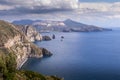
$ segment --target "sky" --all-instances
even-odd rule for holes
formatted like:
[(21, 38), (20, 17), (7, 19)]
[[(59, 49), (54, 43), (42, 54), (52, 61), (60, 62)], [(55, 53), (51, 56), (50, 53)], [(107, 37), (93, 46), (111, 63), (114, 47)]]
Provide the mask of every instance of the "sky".
[(78, 1), (85, 2), (119, 2), (120, 0), (80, 0)]
[(10, 21), (18, 20), (23, 19), (30, 19), (34, 20), (38, 19), (49, 20), (64, 20), (69, 18), (70, 19), (80, 22), (92, 25), (96, 25), (102, 27), (120, 27), (120, 1), (118, 0), (0, 0), (0, 19)]

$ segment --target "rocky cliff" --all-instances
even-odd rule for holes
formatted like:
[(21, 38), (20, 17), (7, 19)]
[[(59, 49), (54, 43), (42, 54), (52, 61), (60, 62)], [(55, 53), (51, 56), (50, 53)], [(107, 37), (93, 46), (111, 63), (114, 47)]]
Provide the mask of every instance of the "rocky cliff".
[[(16, 70), (16, 68), (19, 69), (29, 57), (33, 57), (40, 58), (44, 56), (45, 54), (45, 56), (49, 55), (47, 56), (53, 55), (50, 52), (43, 48), (39, 48), (34, 44), (30, 42), (33, 41), (33, 38), (32, 40), (30, 39), (32, 34), (32, 37), (34, 37), (34, 40), (40, 40), (41, 40), (41, 36), (40, 34), (38, 38), (37, 36), (38, 36), (37, 32), (33, 31), (31, 27), (26, 27), (30, 29), (26, 29), (26, 34), (25, 36), (23, 31), (22, 33), (19, 28), (18, 30), (18, 27), (14, 26), (14, 25), (4, 21), (0, 20), (0, 80), (62, 80), (56, 77), (51, 77), (53, 76), (46, 77), (40, 74), (34, 72), (28, 71), (20, 71)], [(34, 34), (31, 33), (36, 33)], [(30, 32), (28, 31), (30, 30)]]
[(16, 25), (16, 26), (24, 35), (25, 33), (25, 37), (26, 36), (28, 41), (30, 42), (41, 41), (42, 40), (42, 36), (39, 32), (38, 33), (36, 29), (31, 26), (27, 25), (23, 26), (24, 25)]
[[(31, 30), (30, 31), (27, 29), (28, 31), (27, 36), (26, 36), (19, 31), (16, 27), (16, 26), (13, 25), (9, 23), (4, 21), (0, 21), (0, 38), (1, 44), (0, 42), (0, 47), (3, 47), (9, 50), (9, 52), (11, 52), (15, 54), (16, 56), (17, 67), (18, 69), (21, 65), (22, 64), (26, 61), (28, 57), (37, 57), (39, 58), (43, 56), (42, 51), (42, 50), (32, 43), (29, 42), (32, 41), (35, 39), (32, 40), (30, 39), (32, 38), (31, 36), (33, 31), (33, 33), (37, 33), (38, 32), (34, 32), (30, 27)], [(32, 34), (36, 36), (33, 36), (33, 37), (38, 40), (41, 40), (41, 35), (34, 34)], [(29, 31), (30, 32), (32, 33), (30, 35)], [(38, 39), (37, 36), (38, 36), (39, 36)]]

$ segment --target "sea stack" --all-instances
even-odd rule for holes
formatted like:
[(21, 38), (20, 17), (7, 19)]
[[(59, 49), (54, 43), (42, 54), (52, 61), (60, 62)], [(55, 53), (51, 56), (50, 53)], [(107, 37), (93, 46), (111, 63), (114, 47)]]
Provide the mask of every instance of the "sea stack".
[(52, 39), (55, 39), (55, 35), (53, 33)]

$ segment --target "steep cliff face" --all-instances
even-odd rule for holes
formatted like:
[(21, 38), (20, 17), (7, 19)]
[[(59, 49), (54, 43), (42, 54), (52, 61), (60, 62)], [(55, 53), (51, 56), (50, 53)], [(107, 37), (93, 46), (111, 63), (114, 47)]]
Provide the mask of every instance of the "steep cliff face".
[(42, 40), (42, 36), (39, 32), (38, 33), (36, 29), (31, 26), (25, 25), (26, 26), (19, 25), (15, 26), (24, 34), (26, 35), (28, 41), (30, 42), (41, 41)]
[[(35, 44), (31, 43), (31, 41), (28, 41), (29, 37), (20, 32), (20, 30), (13, 25), (7, 22), (3, 21), (0, 20), (0, 80), (63, 80), (60, 78), (58, 78), (54, 76), (46, 76), (39, 74), (35, 72), (22, 70), (23, 71), (19, 70), (16, 70), (17, 67), (19, 69), (24, 62), (30, 57), (33, 57), (40, 58), (45, 55), (45, 54), (49, 56), (50, 52), (45, 52), (45, 49), (41, 49), (36, 46)], [(39, 39), (41, 38), (37, 38), (35, 39)]]
[(43, 56), (42, 51), (42, 50), (38, 48), (38, 47), (31, 43), (27, 42), (28, 41), (24, 39), (26, 38), (20, 35), (16, 35), (14, 38), (10, 39), (8, 39), (8, 40), (4, 45), (4, 47), (8, 49), (12, 52), (15, 53), (16, 56), (17, 68), (20, 68), (28, 58), (29, 57), (34, 57), (41, 58)]
[[(33, 41), (32, 39), (31, 41), (31, 36), (35, 38), (33, 39), (41, 40), (41, 35), (38, 34), (37, 36), (37, 31), (36, 33), (33, 29), (32, 31), (32, 28), (28, 27), (30, 30), (27, 29), (27, 31), (28, 31), (26, 35), (27, 35), (27, 37), (23, 34), (13, 25), (4, 21), (0, 21), (0, 35), (1, 39), (0, 37), (1, 44), (0, 42), (0, 47), (3, 47), (7, 49), (11, 52), (15, 54), (16, 56), (17, 68), (21, 67), (22, 64), (26, 61), (28, 57), (35, 57), (39, 58), (43, 56), (42, 51), (42, 50), (35, 45), (29, 42)], [(36, 34), (32, 34), (33, 33), (34, 33)], [(37, 37), (38, 36), (40, 37)]]
[(31, 26), (26, 26), (27, 28), (26, 32), (26, 36), (27, 36), (29, 41), (33, 42), (37, 40), (39, 41), (42, 40), (42, 35), (41, 35)]

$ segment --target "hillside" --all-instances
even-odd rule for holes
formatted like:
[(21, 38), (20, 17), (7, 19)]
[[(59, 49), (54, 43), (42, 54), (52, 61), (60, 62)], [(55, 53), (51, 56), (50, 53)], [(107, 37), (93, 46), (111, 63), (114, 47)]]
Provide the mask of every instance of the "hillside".
[(8, 39), (13, 38), (17, 35), (21, 34), (18, 32), (20, 31), (18, 31), (12, 28), (16, 28), (14, 26), (9, 23), (8, 23), (4, 21), (0, 20), (0, 43), (1, 41), (0, 45), (1, 45), (6, 42), (7, 42)]
[[(44, 31), (55, 31), (70, 32), (91, 32), (106, 31), (111, 31), (111, 29), (108, 29), (92, 25), (89, 25), (74, 21), (70, 19), (68, 19), (64, 21), (58, 21), (44, 20), (34, 20), (36, 21), (28, 20), (23, 20), (17, 21), (13, 21), (13, 24), (18, 24), (25, 25), (25, 22), (27, 23), (26, 24), (31, 25), (37, 29), (37, 30), (41, 32)], [(24, 24), (23, 21), (25, 21)], [(28, 23), (29, 21), (29, 24)]]
[(34, 44), (29, 41), (28, 42), (27, 36), (20, 32), (20, 31), (17, 27), (12, 24), (9, 23), (5, 21), (0, 20), (0, 42), (1, 40), (0, 47), (0, 80), (62, 80), (54, 76), (45, 76), (37, 73), (35, 72), (22, 70), (24, 71), (19, 70), (19, 68), (26, 62), (29, 57), (41, 58), (43, 57), (45, 53), (43, 53), (45, 49), (42, 49), (38, 47)]

